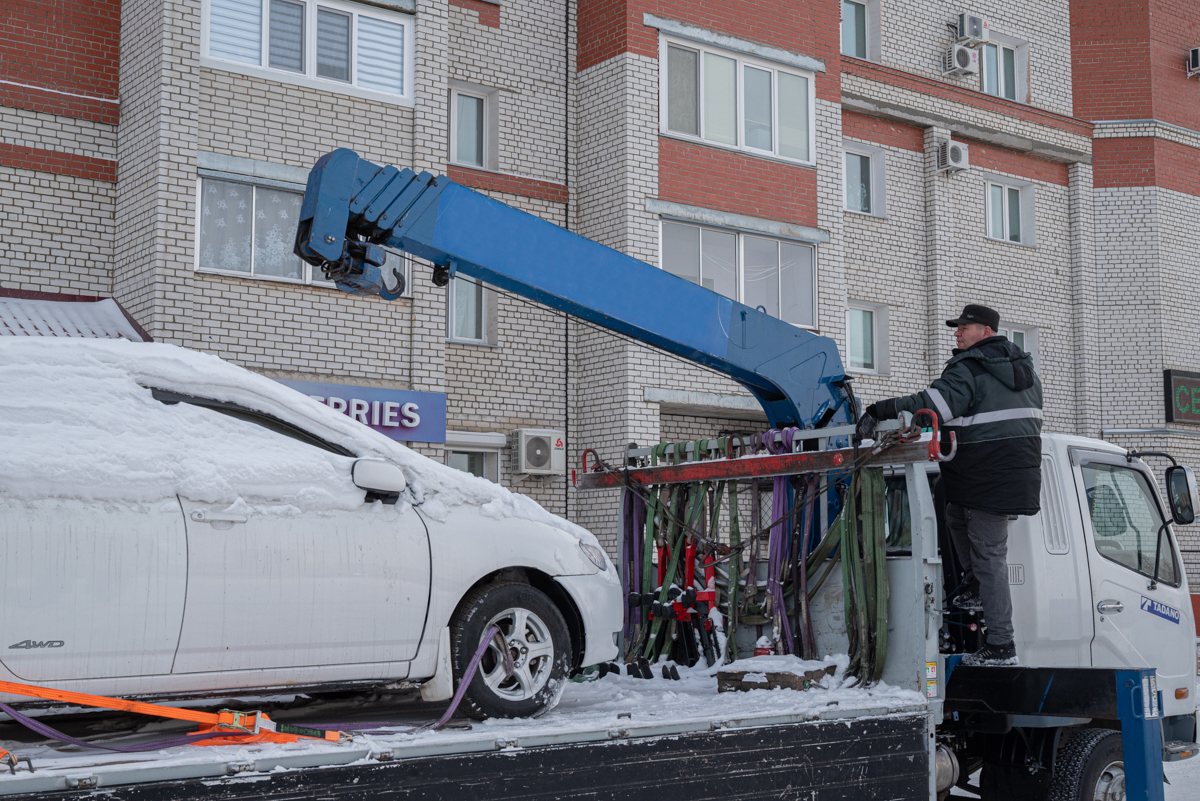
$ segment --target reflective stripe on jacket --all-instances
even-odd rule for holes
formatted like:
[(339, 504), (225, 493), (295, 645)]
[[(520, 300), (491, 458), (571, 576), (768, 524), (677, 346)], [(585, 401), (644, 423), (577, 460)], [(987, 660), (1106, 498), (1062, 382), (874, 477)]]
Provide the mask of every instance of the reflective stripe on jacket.
[(936, 412), (941, 426), (957, 435), (958, 455), (941, 467), (947, 501), (969, 508), (1000, 514), (1036, 514), (1040, 507), (1041, 463), (1042, 389), (1030, 356), (1001, 335), (983, 340), (966, 350), (956, 350), (939, 377), (924, 391), (876, 404), (883, 420), (896, 417), (899, 411), (915, 412), (924, 407)]

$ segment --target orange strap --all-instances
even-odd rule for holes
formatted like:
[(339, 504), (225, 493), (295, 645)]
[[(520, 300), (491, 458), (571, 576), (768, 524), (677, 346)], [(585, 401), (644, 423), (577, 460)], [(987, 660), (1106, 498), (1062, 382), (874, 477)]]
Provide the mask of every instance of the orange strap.
[[(258, 727), (259, 733), (251, 739), (241, 738), (235, 741), (241, 743), (258, 741), (295, 742), (300, 737), (319, 739), (335, 742), (341, 741), (346, 735), (338, 731), (307, 730), (303, 727), (287, 726), (291, 733), (278, 733), (277, 724), (261, 712), (241, 712), (225, 710), (215, 713), (192, 710), (69, 691), (59, 690), (11, 682), (0, 681), (0, 692), (63, 702), (78, 705), (110, 709), (145, 715), (189, 721), (238, 731), (251, 731)], [(203, 744), (220, 744), (215, 739)], [(0, 761), (4, 757), (0, 751)]]
[(82, 706), (105, 708), (147, 715), (211, 724), (223, 723), (220, 714), (177, 708), (75, 692), (58, 690), (4, 681), (0, 681), (0, 692), (64, 702)]

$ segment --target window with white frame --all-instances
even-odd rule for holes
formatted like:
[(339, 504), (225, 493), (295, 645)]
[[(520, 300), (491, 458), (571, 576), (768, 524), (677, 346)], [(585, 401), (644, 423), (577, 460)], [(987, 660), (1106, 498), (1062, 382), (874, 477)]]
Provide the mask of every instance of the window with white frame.
[(498, 469), (499, 455), (497, 451), (483, 451), (454, 449), (447, 451), (447, 464), (453, 468), (498, 483)]
[(782, 69), (770, 63), (686, 42), (677, 42), (663, 39), (662, 130), (668, 133), (754, 153), (760, 153), (806, 163), (813, 162), (813, 83), (811, 74)]
[(339, 0), (205, 0), (204, 56), (227, 68), (344, 93), (375, 97), (410, 98), (412, 30), (411, 16)]
[(449, 325), (449, 338), (458, 341), (486, 344), (488, 337), (487, 305), (485, 301), (485, 291), (482, 283), (472, 278), (455, 276), (448, 287)]
[(979, 78), (981, 91), (1002, 98), (1024, 103), (1028, 101), (1028, 87), (1030, 48), (1027, 42), (992, 31), (990, 35), (990, 41), (979, 46), (980, 64)]
[(847, 336), (848, 366), (852, 371), (885, 375), (888, 371), (887, 324), (888, 317), (886, 305), (850, 301), (847, 313)]
[[(198, 183), (200, 198), (197, 228), (196, 269), (200, 271), (275, 280), (332, 286), (322, 274), (296, 256), (293, 251), (303, 192), (274, 181), (271, 185), (202, 176)], [(406, 286), (410, 285), (408, 259), (401, 253), (390, 251), (384, 269), (400, 268), (406, 278)]]
[(799, 326), (815, 327), (815, 248), (811, 245), (746, 233), (665, 220), (661, 224), (661, 266), (668, 272), (753, 307), (762, 307), (767, 313)]
[(1034, 220), (1034, 191), (1032, 185), (1017, 185), (992, 181), (987, 181), (985, 201), (987, 234), (988, 238), (1029, 245), (1036, 244), (1033, 224)]
[(1004, 336), (1015, 345), (1032, 356), (1036, 368), (1039, 359), (1038, 350), (1038, 329), (1033, 326), (1016, 325), (1005, 323), (1001, 328), (997, 329), (997, 334)]
[(844, 192), (844, 209), (851, 211), (881, 217), (886, 217), (886, 157), (883, 148), (847, 140), (843, 142), (844, 158), (843, 166)]
[(450, 155), (449, 162), (460, 165), (491, 170), (497, 169), (498, 153), (497, 143), (498, 125), (497, 92), (493, 89), (452, 81), (450, 91)]
[(841, 49), (842, 54), (863, 59), (867, 59), (867, 6), (865, 2), (854, 2), (850, 0), (843, 0), (842, 7), (842, 26)]

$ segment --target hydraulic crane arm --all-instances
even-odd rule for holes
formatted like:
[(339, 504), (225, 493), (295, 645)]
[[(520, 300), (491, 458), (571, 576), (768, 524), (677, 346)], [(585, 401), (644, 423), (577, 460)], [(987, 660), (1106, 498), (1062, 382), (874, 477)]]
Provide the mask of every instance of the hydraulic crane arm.
[(386, 257), (381, 246), (399, 249), (432, 262), (439, 285), (459, 273), (637, 339), (727, 375), (755, 395), (773, 426), (823, 427), (833, 422), (851, 422), (844, 370), (835, 343), (659, 269), (466, 188), (444, 177), (369, 163), (347, 148), (321, 156), (309, 175), (294, 252), (320, 269), (344, 291), (393, 299), (403, 293), (402, 277), (380, 273)]

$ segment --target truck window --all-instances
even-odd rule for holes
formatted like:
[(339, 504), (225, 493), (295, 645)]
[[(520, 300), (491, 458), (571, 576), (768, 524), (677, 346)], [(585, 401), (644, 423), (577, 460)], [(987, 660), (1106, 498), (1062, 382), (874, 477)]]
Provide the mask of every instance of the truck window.
[(1102, 463), (1084, 463), (1081, 468), (1085, 486), (1095, 544), (1101, 556), (1149, 577), (1153, 576), (1159, 532), (1163, 538), (1159, 557), (1158, 580), (1176, 586), (1179, 580), (1173, 549), (1152, 489), (1144, 474), (1132, 468)]

